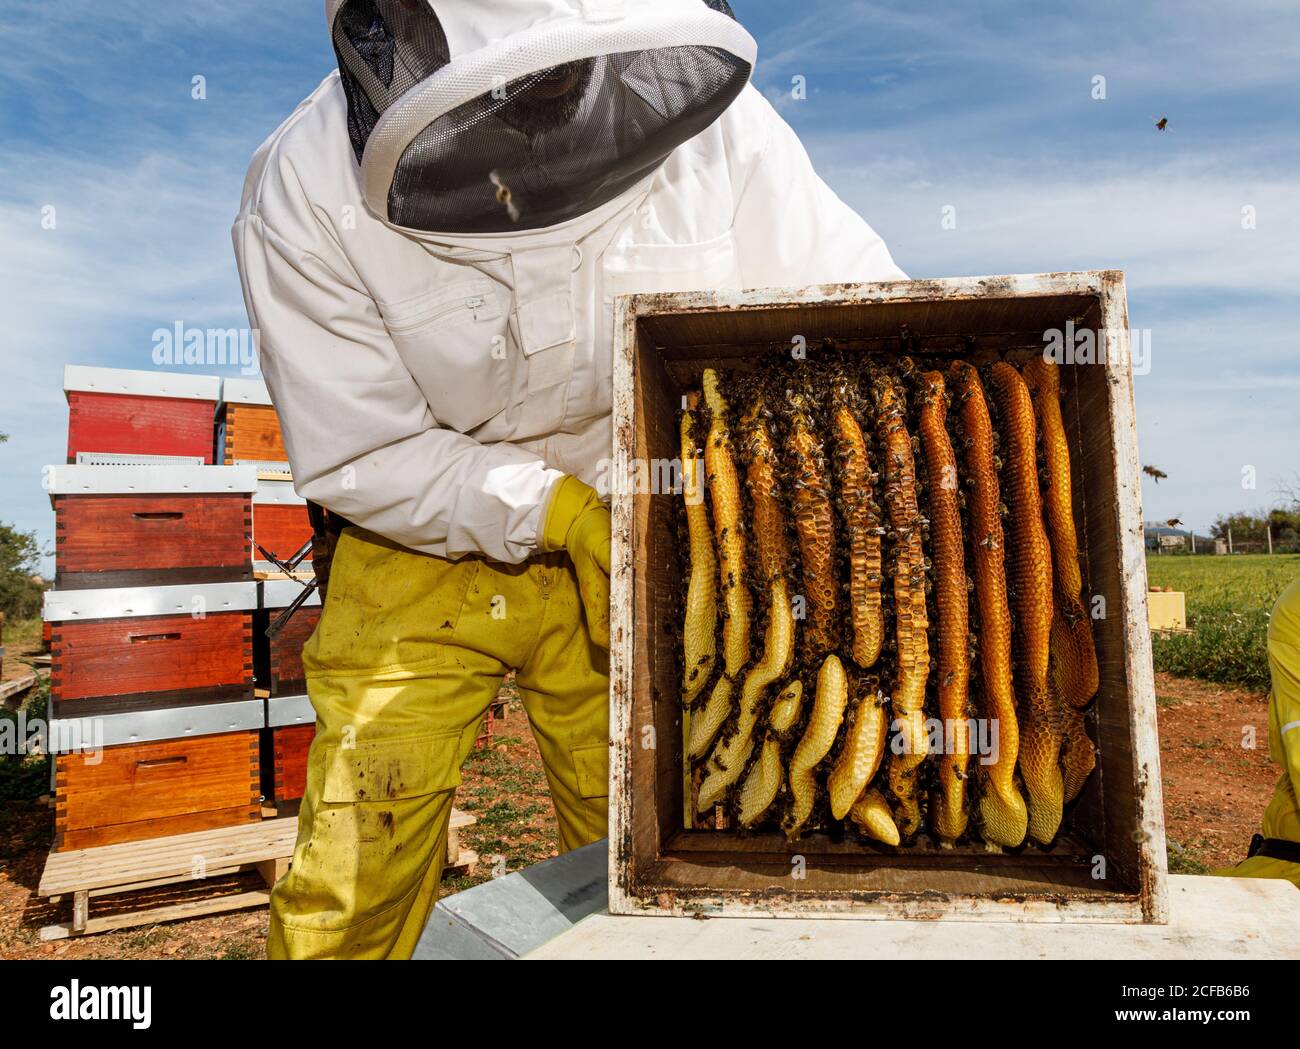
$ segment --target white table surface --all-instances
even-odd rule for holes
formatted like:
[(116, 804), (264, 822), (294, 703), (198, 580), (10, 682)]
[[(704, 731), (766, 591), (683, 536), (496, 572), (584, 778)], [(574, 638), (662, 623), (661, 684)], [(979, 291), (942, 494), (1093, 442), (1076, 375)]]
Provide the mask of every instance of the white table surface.
[(882, 958), (949, 959), (1012, 959), (1016, 958), (1137, 959), (1226, 958), (1300, 959), (1300, 890), (1286, 881), (1179, 875), (1169, 878), (1170, 923), (1164, 926), (998, 922), (717, 918), (705, 919), (594, 914), (527, 956), (539, 959), (855, 959)]

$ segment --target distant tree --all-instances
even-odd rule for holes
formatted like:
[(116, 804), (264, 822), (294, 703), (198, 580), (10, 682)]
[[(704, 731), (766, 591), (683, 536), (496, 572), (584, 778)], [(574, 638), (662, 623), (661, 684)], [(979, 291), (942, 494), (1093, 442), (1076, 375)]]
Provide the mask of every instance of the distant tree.
[(1293, 548), (1300, 545), (1300, 503), (1289, 508), (1275, 508), (1269, 512), (1267, 521), (1272, 530), (1274, 548)]
[(1271, 529), (1273, 552), (1288, 552), (1300, 549), (1300, 507), (1280, 507), (1269, 510), (1263, 510), (1252, 513), (1241, 512), (1217, 517), (1211, 529), (1211, 534), (1216, 538), (1227, 539), (1230, 531), (1235, 552), (1255, 552), (1268, 550), (1269, 539), (1267, 530)]
[(1211, 528), (1211, 534), (1216, 538), (1227, 538), (1230, 530), (1235, 541), (1250, 541), (1258, 537), (1262, 542), (1265, 525), (1265, 519), (1262, 515), (1243, 512), (1239, 512), (1227, 515), (1221, 515), (1216, 518)]
[(34, 532), (21, 532), (9, 525), (0, 523), (0, 609), (7, 617), (28, 618), (39, 614), (42, 602), (43, 586), (34, 580), (40, 558), (45, 555)]

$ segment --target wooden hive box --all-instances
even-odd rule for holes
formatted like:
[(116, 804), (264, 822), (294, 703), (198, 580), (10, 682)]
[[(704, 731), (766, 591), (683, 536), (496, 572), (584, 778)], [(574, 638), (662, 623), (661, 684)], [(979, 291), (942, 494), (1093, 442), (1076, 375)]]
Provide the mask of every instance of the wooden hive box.
[(316, 715), (306, 694), (272, 696), (266, 702), (267, 708), (263, 750), (264, 769), (263, 782), (264, 793), (276, 806), (301, 799), (305, 790), (307, 760), (316, 729)]
[(259, 763), (259, 732), (252, 730), (105, 747), (97, 752), (60, 754), (55, 761), (55, 851), (66, 851), (260, 821), (261, 793)]
[[(305, 690), (305, 674), (302, 663), (302, 648), (315, 630), (320, 618), (321, 608), (319, 592), (314, 591), (273, 638), (266, 639), (265, 654), (259, 652), (256, 668), (259, 687), (266, 689), (270, 696), (295, 695)], [(264, 639), (266, 627), (303, 592), (303, 584), (291, 579), (260, 581), (262, 614), (258, 618), (258, 639)]]
[(65, 369), (64, 387), (69, 407), (67, 462), (164, 461), (169, 458), (213, 464), (213, 424), (220, 388), (219, 377), (68, 365)]
[[(1106, 271), (709, 293), (653, 294), (618, 299), (615, 325), (611, 692), (610, 911), (616, 914), (691, 914), (1103, 922), (1164, 922), (1167, 916), (1165, 846), (1150, 646), (1128, 318), (1122, 273)], [(1086, 593), (1105, 598), (1107, 613), (1095, 626), (1101, 684), (1090, 713), (1099, 764), (1068, 817), (1068, 832), (1050, 851), (1028, 846), (996, 855), (975, 846), (891, 849), (815, 833), (788, 844), (781, 832), (684, 830), (679, 645), (674, 631), (684, 566), (675, 533), (674, 496), (619, 480), (640, 466), (653, 478), (681, 455), (676, 418), (686, 391), (698, 389), (705, 366), (733, 368), (804, 345), (814, 350), (825, 337), (861, 354), (985, 355), (1042, 353), (1047, 333), (1069, 326), (1106, 333), (1104, 364), (1067, 364), (1061, 379)]]
[(56, 515), (56, 586), (65, 589), (231, 581), (251, 578), (252, 495), (257, 485), (255, 468), (169, 465), (60, 465), (46, 468), (46, 483)]
[(260, 805), (255, 809), (254, 792), (260, 800), (260, 760), (252, 745), (265, 723), (264, 702), (255, 698), (229, 699), (145, 695), (51, 703), (49, 749), (56, 757), (56, 852), (247, 822), (260, 817)]
[(229, 378), (222, 383), (221, 400), (217, 412), (218, 427), (217, 453), (225, 464), (254, 464), (266, 469), (275, 469), (288, 473), (288, 462), (279, 421), (264, 382), (259, 379)]
[(233, 700), (252, 698), (253, 678), (252, 621), (257, 602), (256, 583), (234, 583), (64, 591), (55, 589), (45, 594), (44, 618), (52, 624), (51, 696), (60, 714), (65, 705), (81, 701), (149, 697), (158, 704), (196, 698)]
[[(260, 572), (274, 572), (278, 571), (257, 549), (258, 544), (281, 560), (289, 559), (312, 538), (312, 528), (304, 498), (295, 493), (292, 480), (260, 479), (253, 497), (253, 557), (255, 569)], [(309, 562), (312, 555), (309, 551), (304, 560)]]

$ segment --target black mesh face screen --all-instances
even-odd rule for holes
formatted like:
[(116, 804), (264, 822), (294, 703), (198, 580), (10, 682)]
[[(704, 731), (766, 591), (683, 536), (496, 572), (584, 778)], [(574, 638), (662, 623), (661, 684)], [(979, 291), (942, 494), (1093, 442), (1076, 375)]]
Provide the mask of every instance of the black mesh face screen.
[(389, 220), (404, 227), (434, 232), (471, 234), (540, 229), (582, 215), (606, 203), (653, 171), (675, 147), (710, 126), (743, 89), (750, 71), (748, 63), (720, 49), (699, 45), (636, 51), (583, 60), (533, 74), (508, 84), (498, 97), (484, 96), (450, 111), (426, 127), (408, 146), (396, 169), (388, 198)]
[(333, 41), (347, 102), (349, 135), (358, 161), (381, 113), (404, 92), (449, 62), (449, 49), (443, 28), (426, 0), (347, 0), (338, 11), (333, 29)]
[(704, 0), (706, 6), (715, 11), (722, 13), (735, 20), (737, 19), (734, 12), (727, 0)]

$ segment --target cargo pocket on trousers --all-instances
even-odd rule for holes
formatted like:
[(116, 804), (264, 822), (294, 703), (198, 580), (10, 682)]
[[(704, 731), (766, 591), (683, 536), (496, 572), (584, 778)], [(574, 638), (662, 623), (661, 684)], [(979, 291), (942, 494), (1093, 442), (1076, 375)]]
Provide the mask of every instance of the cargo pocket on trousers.
[(442, 815), (450, 813), (452, 792), (460, 782), (461, 732), (361, 741), (354, 747), (328, 746), (322, 758), (323, 782), (308, 841), (296, 850), (280, 912), (285, 926), (325, 934), (341, 934), (373, 920), (400, 921), (400, 906), (424, 882), (431, 862), (437, 862), (435, 826)]
[(322, 798), (326, 804), (399, 801), (455, 789), (461, 782), (459, 756), (461, 733), (453, 732), (436, 735), (398, 738), (359, 743), (352, 747), (329, 746), (326, 751), (326, 767)]
[(583, 798), (593, 799), (608, 797), (609, 763), (609, 745), (607, 741), (577, 744), (570, 747), (575, 767), (578, 791)]

